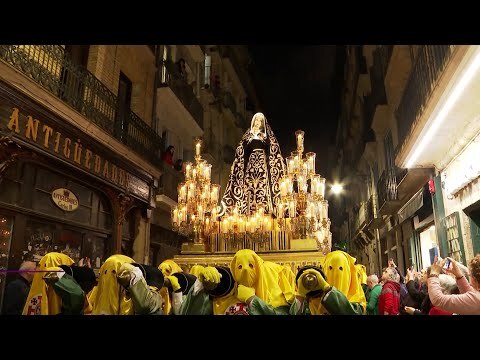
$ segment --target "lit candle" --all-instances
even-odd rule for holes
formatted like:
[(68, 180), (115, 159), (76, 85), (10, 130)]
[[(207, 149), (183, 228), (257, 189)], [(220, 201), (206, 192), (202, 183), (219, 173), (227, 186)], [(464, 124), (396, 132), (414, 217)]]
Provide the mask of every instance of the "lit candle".
[(176, 206), (173, 210), (173, 222), (174, 224), (178, 224), (178, 209)]
[(196, 155), (199, 156), (200, 156), (201, 146), (201, 141), (199, 140), (198, 139), (195, 146), (196, 148)]
[(186, 180), (190, 180), (192, 173), (191, 175), (192, 168), (192, 164), (191, 162), (187, 162), (185, 165), (185, 176)]
[(242, 216), (239, 221), (239, 228), (238, 228), (240, 233), (245, 233), (245, 218)]
[(283, 204), (279, 203), (281, 204), (278, 204), (277, 209), (277, 216), (280, 220), (281, 219), (284, 217), (284, 213)]
[(289, 217), (292, 218), (296, 216), (296, 204), (294, 200), (291, 200), (289, 203)]
[(313, 175), (315, 172), (315, 160), (316, 154), (312, 152), (310, 152), (306, 154), (307, 158), (308, 170), (309, 174)]
[(326, 179), (324, 178), (319, 178), (319, 195), (323, 198), (324, 198), (325, 190), (325, 183)]
[(192, 179), (195, 180), (196, 180), (197, 176), (197, 169), (195, 168), (193, 168), (192, 173)]
[(295, 173), (299, 172), (300, 168), (300, 159), (299, 152), (297, 151), (292, 151), (291, 154), (293, 158), (294, 162), (294, 171)]
[(216, 204), (218, 201), (219, 189), (219, 185), (217, 184), (213, 184), (211, 190), (211, 198), (210, 200), (211, 202)]
[(188, 200), (190, 200), (194, 199), (195, 195), (195, 186), (193, 182), (190, 182), (188, 188)]
[(204, 177), (206, 181), (210, 181), (211, 177), (211, 171), (212, 165), (210, 164), (206, 164), (204, 167)]
[(287, 178), (287, 194), (290, 195), (293, 193), (293, 180), (291, 178)]
[(287, 195), (287, 179), (284, 177), (282, 177), (280, 181), (280, 193), (281, 197), (286, 197)]
[(178, 202), (182, 202), (186, 201), (186, 188), (185, 183), (180, 183), (178, 187)]
[(286, 158), (287, 166), (287, 171), (289, 175), (293, 175), (295, 170), (294, 157), (292, 156), (290, 156)]
[(302, 161), (302, 174), (306, 177), (308, 174), (308, 165), (306, 161)]
[(298, 188), (299, 192), (306, 192), (307, 190), (307, 186), (306, 179), (304, 175), (299, 175), (297, 178)]
[(317, 174), (313, 176), (311, 182), (311, 191), (312, 195), (316, 196), (319, 195), (319, 190), (320, 182), (319, 184), (320, 175)]
[(265, 210), (263, 206), (259, 206), (258, 211), (259, 217), (263, 217), (264, 213)]
[(300, 130), (298, 130), (295, 132), (297, 143), (297, 147), (300, 151), (304, 151), (303, 150), (304, 131)]

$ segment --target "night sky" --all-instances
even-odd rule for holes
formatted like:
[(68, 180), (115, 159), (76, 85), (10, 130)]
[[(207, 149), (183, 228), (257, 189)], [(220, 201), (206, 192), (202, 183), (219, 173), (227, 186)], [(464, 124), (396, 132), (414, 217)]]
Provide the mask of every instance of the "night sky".
[(291, 151), (296, 149), (294, 132), (299, 129), (305, 130), (305, 152), (312, 151), (317, 153), (317, 172), (328, 178), (327, 160), (329, 143), (334, 144), (338, 115), (340, 107), (339, 101), (343, 78), (344, 57), (343, 52), (344, 47), (334, 46), (298, 46), (256, 45), (248, 47), (254, 62), (251, 69), (261, 107), (260, 111), (264, 113), (278, 140), (284, 157), (289, 156)]

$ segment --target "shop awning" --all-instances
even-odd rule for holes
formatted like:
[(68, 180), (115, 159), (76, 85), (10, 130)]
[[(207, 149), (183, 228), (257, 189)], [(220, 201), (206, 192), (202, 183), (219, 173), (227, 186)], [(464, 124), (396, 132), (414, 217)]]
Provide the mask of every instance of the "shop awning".
[(414, 215), (416, 211), (420, 209), (423, 205), (423, 186), (403, 207), (403, 208), (398, 211), (398, 215), (399, 223), (401, 223), (410, 217)]

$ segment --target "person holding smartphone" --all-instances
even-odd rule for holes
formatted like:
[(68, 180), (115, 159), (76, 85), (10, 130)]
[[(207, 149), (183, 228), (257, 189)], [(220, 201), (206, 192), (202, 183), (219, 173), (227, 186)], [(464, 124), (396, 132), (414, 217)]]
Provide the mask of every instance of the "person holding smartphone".
[[(480, 254), (477, 254), (469, 263), (470, 283), (466, 278), (458, 263), (454, 259), (450, 258), (439, 260), (432, 265), (427, 279), (428, 291), (432, 304), (436, 307), (449, 312), (462, 315), (480, 315)], [(457, 285), (461, 294), (453, 294), (449, 295), (443, 294), (440, 285), (439, 276), (444, 271), (455, 276)], [(451, 262), (449, 268), (444, 268), (447, 261)]]

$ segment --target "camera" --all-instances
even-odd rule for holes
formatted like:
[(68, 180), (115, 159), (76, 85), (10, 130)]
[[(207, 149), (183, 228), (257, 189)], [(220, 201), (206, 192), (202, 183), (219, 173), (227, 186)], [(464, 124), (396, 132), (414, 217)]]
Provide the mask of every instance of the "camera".
[(447, 258), (443, 267), (443, 269), (449, 269), (451, 261), (449, 261), (451, 260)]

